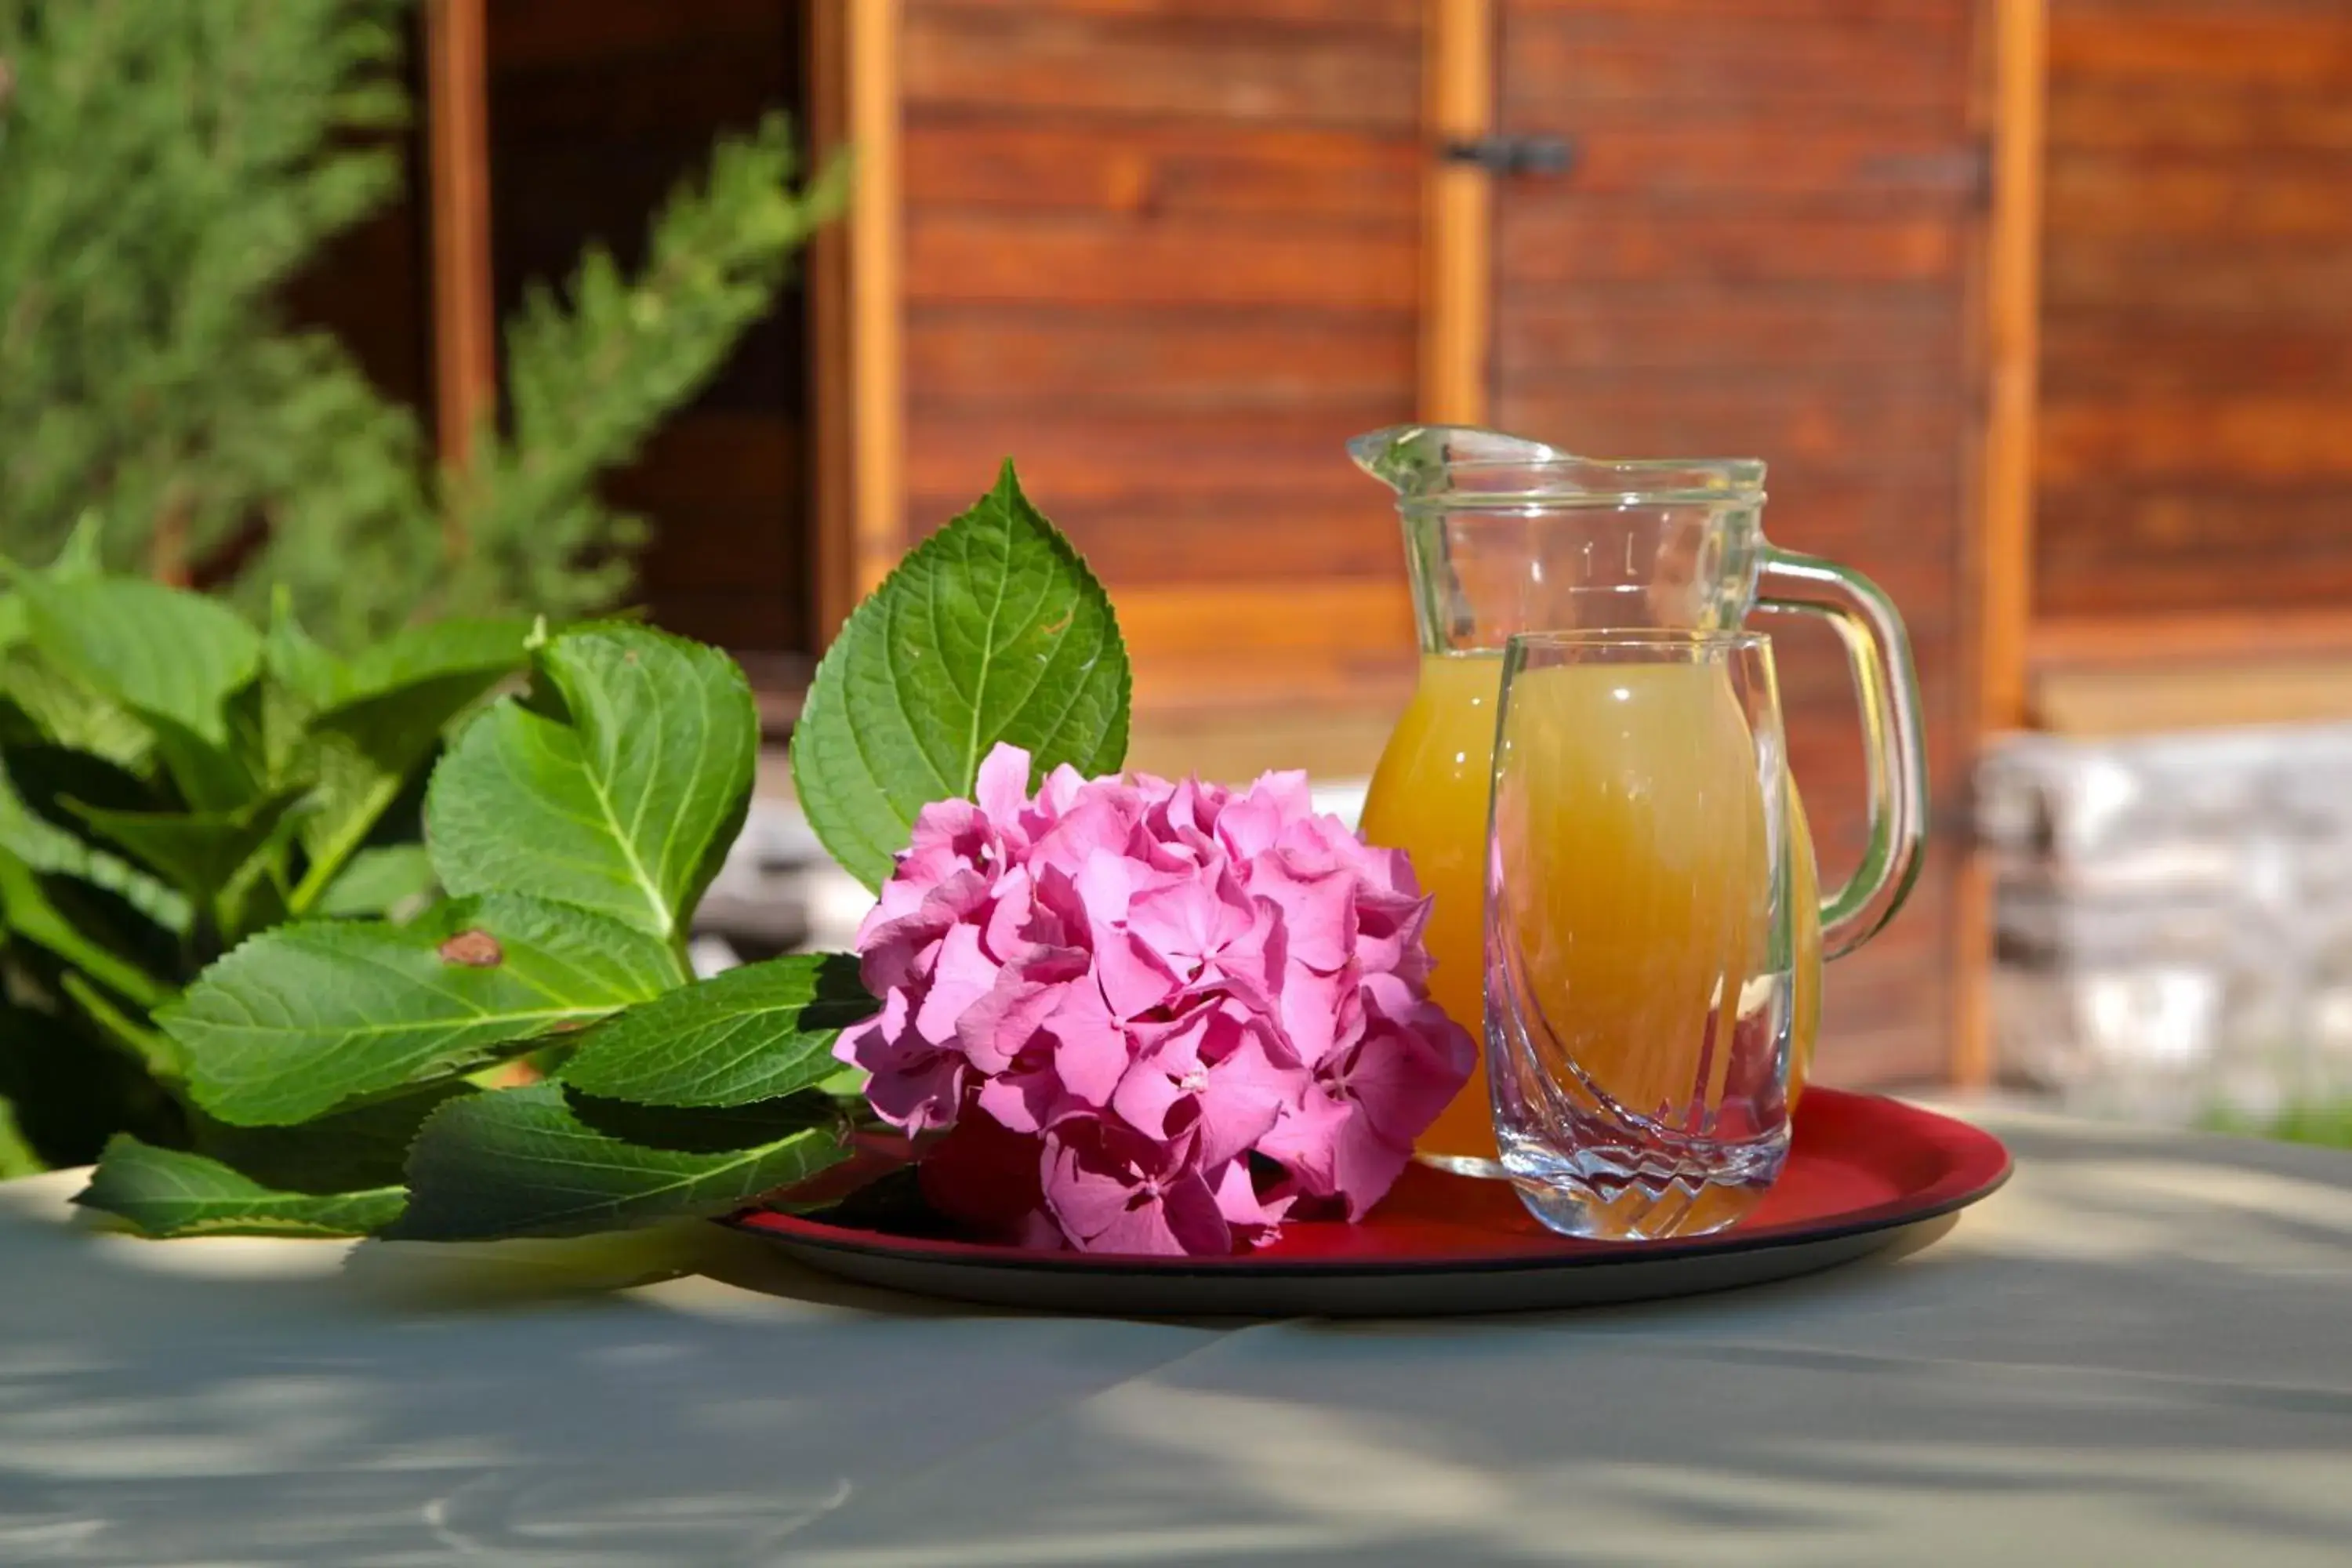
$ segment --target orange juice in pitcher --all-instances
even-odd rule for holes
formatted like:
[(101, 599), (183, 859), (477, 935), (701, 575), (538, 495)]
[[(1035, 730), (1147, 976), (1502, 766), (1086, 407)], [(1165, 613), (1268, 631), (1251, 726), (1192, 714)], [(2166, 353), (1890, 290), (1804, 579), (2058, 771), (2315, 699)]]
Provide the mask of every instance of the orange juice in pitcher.
[[(1871, 805), (1870, 845), (1852, 881), (1824, 900), (1818, 896), (1811, 836), (1793, 786), (1789, 789), (1794, 994), (1792, 1092), (1818, 1030), (1821, 959), (1858, 947), (1891, 916), (1915, 877), (1926, 794), (1914, 676), (1903, 625), (1882, 593), (1855, 573), (1770, 546), (1760, 534), (1763, 465), (1748, 461), (1598, 462), (1497, 433), (1455, 427), (1394, 427), (1349, 443), (1358, 464), (1398, 490), (1423, 654), (1417, 690), (1379, 763), (1361, 817), (1367, 840), (1406, 850), (1433, 905), (1427, 931), (1434, 1000), (1483, 1039), (1485, 859), (1502, 645), (1517, 631), (1653, 627), (1705, 631), (1737, 627), (1754, 606), (1808, 611), (1837, 620), (1850, 652), (1864, 719)], [(1467, 1173), (1499, 1174), (1484, 1066), (1417, 1144), (1423, 1160)], [(1694, 940), (1688, 922), (1653, 908), (1643, 916), (1643, 940), (1669, 943)], [(1601, 866), (1543, 867), (1546, 876), (1606, 876)], [(1651, 744), (1701, 743), (1663, 728)]]

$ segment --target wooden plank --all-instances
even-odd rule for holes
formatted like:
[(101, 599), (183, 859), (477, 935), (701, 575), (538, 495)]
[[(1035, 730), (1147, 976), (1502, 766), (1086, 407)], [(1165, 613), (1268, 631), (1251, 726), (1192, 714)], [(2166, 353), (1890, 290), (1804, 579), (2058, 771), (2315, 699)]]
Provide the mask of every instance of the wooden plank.
[[(1367, 517), (1393, 520), (1387, 492), (1356, 472), (1344, 455), (1344, 442), (1380, 416), (1374, 409), (1310, 408), (1285, 411), (1182, 410), (1154, 414), (1108, 414), (1083, 408), (1042, 420), (1031, 410), (921, 405), (926, 438), (908, 454), (908, 492), (926, 502), (961, 509), (992, 482), (1004, 456), (1017, 458), (1027, 491), (1049, 512), (1083, 502), (1132, 504), (1250, 498), (1261, 505), (1288, 500), (1357, 507)], [(1407, 418), (1410, 410), (1400, 397), (1387, 416)]]
[(2225, 478), (2211, 481), (2120, 485), (2096, 482), (2043, 492), (2037, 565), (2037, 613), (2053, 616), (2189, 614), (2205, 610), (2293, 609), (2340, 603), (2352, 595), (2352, 532), (2345, 526), (2345, 496), (2341, 481), (2258, 485)]
[(1660, 280), (1567, 288), (1507, 284), (1500, 296), (1511, 327), (1496, 342), (1497, 372), (1506, 379), (1579, 372), (1670, 370), (1714, 375), (1804, 367), (1809, 371), (1900, 368), (1950, 358), (1958, 329), (1948, 284), (1843, 285)]
[(2273, 148), (2220, 155), (2147, 154), (2059, 150), (2050, 157), (2047, 180), (2053, 220), (2070, 236), (2207, 236), (2221, 234), (2265, 238), (2344, 240), (2352, 237), (2352, 153), (2284, 159)]
[(1411, 234), (1332, 228), (1291, 232), (1252, 222), (1172, 218), (1140, 226), (1061, 216), (1019, 221), (994, 215), (916, 209), (908, 219), (906, 292), (909, 301), (1033, 304), (1192, 306), (1290, 306), (1322, 310), (1411, 311), (1418, 301), (1418, 248)]
[(1208, 584), (1283, 578), (1300, 582), (1369, 581), (1388, 584), (1402, 580), (1406, 563), (1394, 510), (1379, 502), (1328, 499), (1320, 495), (1275, 496), (1260, 494), (1217, 499), (1115, 503), (1084, 501), (1058, 505), (1049, 513), (1115, 593), (1135, 586)]
[(1964, 405), (1948, 374), (1927, 363), (1906, 374), (1831, 379), (1804, 376), (1706, 381), (1674, 374), (1587, 374), (1520, 380), (1507, 385), (1496, 403), (1502, 425), (1593, 455), (1694, 454), (1764, 455), (1769, 461), (1799, 463), (1816, 472), (1950, 471)]
[(2048, 110), (2050, 142), (2054, 146), (2087, 152), (2289, 154), (2352, 153), (2352, 96), (2332, 91), (2251, 87), (2231, 81), (2175, 84), (2072, 79), (2053, 84)]
[(1405, 587), (1401, 576), (1374, 581), (1331, 581), (1131, 587), (1119, 594), (1117, 611), (1136, 667), (1135, 700), (1140, 709), (1245, 707), (1272, 698), (1307, 706), (1402, 701), (1415, 661), (1415, 640)]
[(1401, 703), (1379, 703), (1307, 710), (1293, 704), (1193, 710), (1161, 708), (1137, 714), (1125, 763), (1129, 769), (1176, 779), (1193, 774), (1211, 781), (1244, 786), (1265, 772), (1302, 768), (1318, 780), (1363, 780), (1370, 775), (1399, 717)]
[(850, 8), (845, 41), (848, 136), (857, 156), (849, 218), (849, 380), (852, 392), (852, 474), (856, 541), (855, 582), (859, 594), (877, 586), (897, 559), (906, 531), (903, 308), (909, 289), (901, 160), (902, 67), (906, 53), (901, 0), (864, 0)]
[(1087, 308), (916, 305), (908, 315), (908, 385), (918, 403), (988, 404), (1057, 415), (1075, 402), (1093, 409), (1235, 411), (1325, 406), (1361, 409), (1373, 419), (1412, 395), (1417, 336), (1412, 319), (1393, 314), (1350, 315), (1246, 308), (1160, 311), (1118, 307)]
[(1418, 416), (1427, 423), (1478, 425), (1486, 418), (1494, 335), (1491, 301), (1494, 286), (1494, 176), (1479, 166), (1438, 156), (1439, 149), (1486, 136), (1495, 127), (1495, 0), (1429, 0), (1423, 91), (1423, 157), (1430, 159), (1423, 177), (1422, 339)]
[(2159, 663), (2189, 663), (2298, 657), (2333, 658), (2352, 653), (2352, 613), (2338, 606), (2314, 610), (2222, 611), (2157, 616), (2050, 617), (2036, 622), (2031, 651), (2036, 668)]
[[(435, 402), (438, 449), (444, 462), (462, 469), (471, 459), (473, 433), (493, 416), (496, 402), (496, 326), (490, 248), (490, 205), (484, 0), (432, 0), (425, 12), (427, 119), (430, 154), (429, 199), (435, 331)], [(451, 510), (446, 522), (453, 552), (466, 549), (459, 512)]]
[(2300, 658), (2331, 659), (2352, 654), (2352, 613), (2337, 605), (2324, 608), (2198, 612), (2161, 616), (2049, 616), (2036, 622), (2030, 652), (2035, 669), (2143, 665), (2177, 665)]
[(1514, 11), (1536, 17), (1557, 14), (1578, 17), (1615, 16), (1684, 24), (1754, 23), (1859, 26), (1916, 25), (1925, 30), (1965, 34), (1975, 0), (1509, 0)]
[(1423, 0), (923, 0), (930, 8), (990, 13), (1049, 14), (1097, 18), (1144, 18), (1193, 22), (1211, 21), (1239, 27), (1297, 27), (1349, 33), (1370, 29), (1410, 35), (1419, 27)]
[(1501, 271), (1512, 287), (1584, 286), (1606, 282), (1647, 282), (1670, 278), (1756, 285), (1801, 281), (1847, 283), (1958, 282), (1962, 262), (1961, 226), (1946, 214), (1888, 214), (1874, 202), (1857, 199), (1769, 209), (1688, 210), (1634, 201), (1595, 200), (1505, 208), (1498, 227)]
[(1671, 8), (1643, 6), (1615, 12), (1580, 5), (1551, 13), (1513, 3), (1506, 30), (1501, 114), (1506, 123), (1563, 103), (1594, 113), (1672, 110), (1702, 119), (1754, 117), (1769, 110), (1827, 121), (1891, 121), (1928, 125), (1955, 123), (1964, 109), (1967, 73), (1951, 68), (1966, 50), (1967, 28), (1926, 14), (1879, 8), (1818, 16), (1801, 26), (1741, 6), (1700, 24)]
[(2079, 485), (2098, 479), (2130, 480), (2161, 476), (2208, 479), (2241, 477), (2248, 481), (2352, 479), (2352, 402), (2284, 394), (2214, 398), (2141, 399), (2131, 403), (2054, 404), (2043, 411), (2038, 468), (2044, 486)]
[(2049, 67), (2055, 79), (2165, 83), (2204, 80), (2276, 89), (2337, 89), (2352, 85), (2352, 22), (2339, 6), (2263, 7), (2240, 3), (2126, 8), (2063, 0), (2051, 14)]
[(1312, 48), (1285, 47), (1279, 31), (1256, 32), (1214, 17), (1090, 18), (1022, 11), (982, 12), (919, 5), (908, 16), (903, 57), (907, 100), (911, 106), (990, 108), (1014, 102), (1032, 114), (1175, 115), (1231, 123), (1347, 126), (1408, 134), (1415, 128), (1419, 60), (1415, 39), (1367, 32), (1318, 37)]
[(2079, 239), (2053, 226), (2044, 258), (2045, 306), (2053, 318), (2088, 310), (2151, 318), (2200, 316), (2245, 321), (2341, 322), (2352, 293), (2352, 247), (2218, 236)]
[(2073, 310), (2045, 324), (2042, 334), (2042, 382), (2045, 397), (2056, 403), (2260, 393), (2273, 388), (2352, 398), (2352, 299), (2347, 299), (2340, 328), (2330, 331), (2325, 322), (2285, 323), (2189, 318), (2152, 321), (2126, 312)]
[(1347, 220), (1402, 227), (1412, 224), (1423, 167), (1423, 151), (1411, 139), (1330, 130), (1235, 125), (1009, 121), (964, 111), (928, 111), (911, 118), (905, 141), (906, 200), (930, 208), (1012, 207), (1149, 217), (1177, 215), (1240, 216), (1278, 220)]
[(1419, 27), (1423, 0), (923, 0), (929, 8), (993, 13), (1047, 14), (1101, 18), (1139, 18), (1217, 23), (1229, 26), (1263, 28), (1298, 26), (1350, 34), (1370, 29), (1411, 35)]

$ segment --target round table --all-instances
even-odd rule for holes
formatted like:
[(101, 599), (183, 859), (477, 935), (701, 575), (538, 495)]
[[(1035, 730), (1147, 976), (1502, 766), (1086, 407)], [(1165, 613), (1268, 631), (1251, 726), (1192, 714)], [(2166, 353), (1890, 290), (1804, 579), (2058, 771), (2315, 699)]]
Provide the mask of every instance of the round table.
[(65, 1173), (0, 1186), (0, 1563), (889, 1565), (1498, 1563), (2342, 1564), (2352, 1560), (2352, 1154), (1983, 1112), (2018, 1155), (2015, 1180), (1924, 1251), (1744, 1293), (1580, 1312), (1400, 1322), (1113, 1321), (1019, 1315), (835, 1285), (715, 1226), (688, 1226), (617, 1240), (461, 1247), (221, 1239), (150, 1244), (68, 1221)]

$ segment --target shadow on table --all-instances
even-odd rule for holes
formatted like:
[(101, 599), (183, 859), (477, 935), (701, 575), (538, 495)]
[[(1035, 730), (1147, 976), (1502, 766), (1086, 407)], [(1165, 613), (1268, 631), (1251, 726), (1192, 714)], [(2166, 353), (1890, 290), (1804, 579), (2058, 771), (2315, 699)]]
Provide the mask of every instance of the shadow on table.
[[(1907, 1258), (1715, 1298), (1515, 1318), (1243, 1327), (1023, 1316), (918, 1301), (824, 1279), (747, 1238), (700, 1227), (600, 1247), (443, 1252), (394, 1246), (304, 1251), (133, 1242), (16, 1219), (0, 1231), (0, 1562), (691, 1563), (1381, 1563), (1675, 1561), (1737, 1546), (1745, 1563), (1962, 1560), (2085, 1561), (2134, 1550), (2149, 1561), (2328, 1561), (2352, 1527), (2342, 1468), (2352, 1433), (2344, 1301), (2352, 1280), (2352, 1195), (2341, 1157), (2219, 1141), (2104, 1137), (2006, 1126), (2021, 1177), (1940, 1245)], [(624, 1279), (657, 1281), (621, 1295), (589, 1290)]]

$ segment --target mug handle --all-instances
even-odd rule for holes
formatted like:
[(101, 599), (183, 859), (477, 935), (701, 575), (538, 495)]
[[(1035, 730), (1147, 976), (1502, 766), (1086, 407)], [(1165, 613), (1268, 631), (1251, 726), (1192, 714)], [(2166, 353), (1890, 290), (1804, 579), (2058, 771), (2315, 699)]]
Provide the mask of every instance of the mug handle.
[(1927, 777), (1917, 681), (1906, 629), (1891, 599), (1864, 575), (1830, 561), (1766, 545), (1759, 571), (1759, 605), (1770, 611), (1820, 616), (1836, 631), (1846, 651), (1861, 716), (1868, 795), (1868, 840), (1861, 862), (1844, 885), (1821, 899), (1825, 957), (1835, 958), (1854, 951), (1884, 927), (1910, 892), (1918, 874), (1926, 822)]

